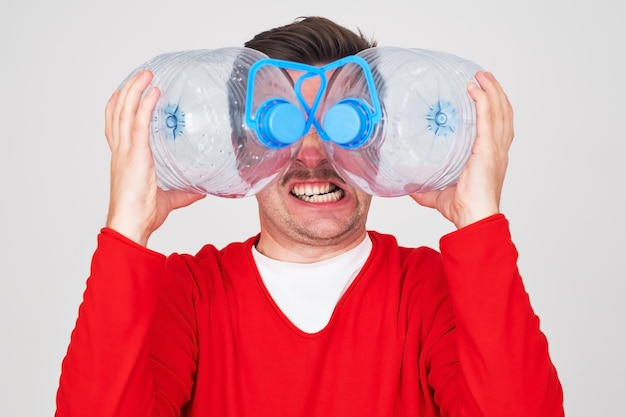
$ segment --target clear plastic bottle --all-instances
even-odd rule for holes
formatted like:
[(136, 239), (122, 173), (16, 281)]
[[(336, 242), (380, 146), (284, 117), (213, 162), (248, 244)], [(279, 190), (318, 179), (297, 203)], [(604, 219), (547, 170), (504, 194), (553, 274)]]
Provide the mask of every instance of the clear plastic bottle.
[[(324, 146), (331, 162), (348, 182), (372, 195), (390, 197), (443, 188), (456, 182), (469, 155), (475, 138), (475, 105), (467, 91), (467, 85), (481, 68), (475, 63), (444, 52), (394, 47), (374, 47), (356, 54), (368, 64), (346, 63), (333, 74), (320, 110), (321, 128), (326, 139)], [(372, 83), (376, 91), (372, 94)], [(379, 111), (380, 115), (373, 117)]]
[[(153, 114), (150, 131), (150, 142), (154, 157), (159, 186), (164, 189), (176, 189), (225, 197), (244, 197), (254, 194), (278, 177), (291, 161), (296, 148), (292, 143), (297, 141), (303, 132), (306, 117), (294, 94), (292, 80), (279, 68), (266, 65), (253, 73), (254, 83), (250, 82), (251, 69), (256, 62), (268, 58), (265, 54), (242, 46), (208, 50), (196, 50), (166, 53), (149, 60), (130, 74), (124, 82), (140, 69), (150, 69), (154, 74), (152, 85), (160, 88), (161, 94)], [(247, 119), (256, 123), (253, 129)]]

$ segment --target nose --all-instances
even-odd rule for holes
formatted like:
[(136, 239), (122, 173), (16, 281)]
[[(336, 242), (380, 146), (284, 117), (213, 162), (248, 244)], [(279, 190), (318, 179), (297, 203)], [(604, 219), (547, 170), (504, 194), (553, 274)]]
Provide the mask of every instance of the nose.
[[(327, 156), (321, 139), (313, 126), (311, 126), (310, 130), (300, 139), (301, 143), (295, 157), (295, 161), (308, 168), (314, 168), (324, 163), (328, 162)], [(315, 98), (321, 87), (322, 80), (320, 76), (307, 77), (307, 78), (300, 80), (302, 73), (298, 71), (288, 70), (294, 82), (299, 81), (299, 94), (306, 102), (308, 106), (312, 106)]]
[(312, 128), (301, 140), (301, 144), (295, 157), (296, 160), (308, 168), (314, 168), (328, 161), (327, 156), (322, 141), (316, 131)]

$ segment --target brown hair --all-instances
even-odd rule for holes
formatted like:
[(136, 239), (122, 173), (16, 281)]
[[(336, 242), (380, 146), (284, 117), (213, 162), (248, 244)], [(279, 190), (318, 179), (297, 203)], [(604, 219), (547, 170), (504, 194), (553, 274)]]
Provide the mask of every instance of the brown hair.
[(315, 16), (301, 17), (289, 24), (264, 31), (258, 34), (244, 44), (244, 46), (263, 52), (271, 58), (286, 60), (312, 65), (320, 65), (335, 61), (346, 56), (353, 55), (364, 49), (376, 46), (376, 41), (367, 39), (359, 29), (357, 33), (326, 18)]

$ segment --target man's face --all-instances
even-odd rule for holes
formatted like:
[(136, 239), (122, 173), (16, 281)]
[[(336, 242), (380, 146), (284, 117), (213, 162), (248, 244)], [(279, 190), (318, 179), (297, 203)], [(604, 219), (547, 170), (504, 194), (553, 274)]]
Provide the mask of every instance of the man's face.
[[(364, 235), (367, 216), (371, 200), (371, 196), (347, 185), (330, 164), (317, 132), (312, 128), (301, 140), (300, 148), (293, 162), (281, 179), (262, 190), (256, 196), (258, 202), (261, 226), (261, 239), (266, 234), (274, 241), (282, 244), (322, 246), (350, 246)], [(311, 104), (319, 89), (320, 81), (316, 76), (304, 81), (301, 91), (303, 97)], [(299, 74), (291, 73), (294, 80)]]

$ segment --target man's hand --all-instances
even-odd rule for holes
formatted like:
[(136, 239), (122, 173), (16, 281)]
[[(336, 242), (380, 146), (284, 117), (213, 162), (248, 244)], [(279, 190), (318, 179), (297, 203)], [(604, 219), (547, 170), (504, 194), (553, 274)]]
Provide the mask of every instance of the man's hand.
[(204, 197), (204, 195), (175, 191), (165, 191), (158, 188), (154, 163), (149, 141), (150, 120), (160, 94), (157, 88), (152, 88), (142, 96), (152, 79), (152, 73), (148, 71), (140, 71), (119, 91), (114, 92), (106, 106), (105, 115), (105, 134), (112, 153), (111, 158), (110, 202), (106, 227), (113, 229), (145, 247), (149, 237), (165, 220), (170, 211), (190, 204)]
[(510, 102), (499, 84), (492, 74), (485, 72), (477, 72), (476, 78), (481, 87), (472, 82), (468, 86), (468, 92), (476, 104), (477, 118), (476, 137), (471, 154), (456, 184), (445, 189), (413, 194), (411, 196), (415, 201), (424, 206), (437, 209), (445, 217), (460, 228), (499, 212), (500, 197), (508, 164), (508, 153), (514, 136), (513, 111)]

